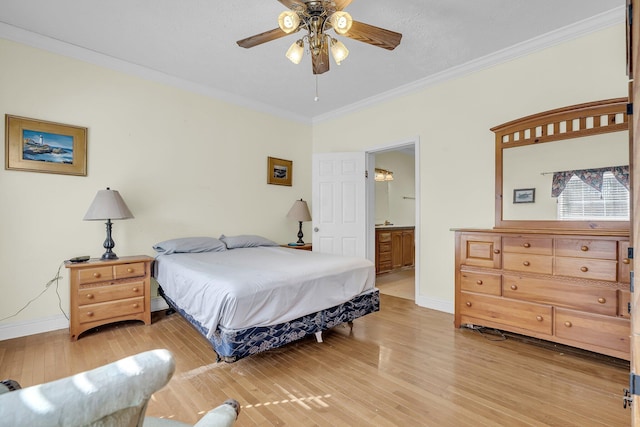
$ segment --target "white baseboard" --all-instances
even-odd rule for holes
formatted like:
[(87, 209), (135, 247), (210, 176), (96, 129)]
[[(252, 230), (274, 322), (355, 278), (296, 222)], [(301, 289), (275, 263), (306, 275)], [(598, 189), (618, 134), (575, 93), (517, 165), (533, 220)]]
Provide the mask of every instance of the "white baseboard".
[[(69, 328), (69, 322), (63, 314), (26, 321), (18, 322), (7, 324), (0, 324), (0, 341), (15, 338)], [(151, 297), (151, 312), (160, 311), (170, 308), (162, 297)]]
[(450, 301), (442, 300), (419, 295), (416, 299), (416, 304), (422, 307), (444, 312), (452, 314), (454, 313), (454, 303)]

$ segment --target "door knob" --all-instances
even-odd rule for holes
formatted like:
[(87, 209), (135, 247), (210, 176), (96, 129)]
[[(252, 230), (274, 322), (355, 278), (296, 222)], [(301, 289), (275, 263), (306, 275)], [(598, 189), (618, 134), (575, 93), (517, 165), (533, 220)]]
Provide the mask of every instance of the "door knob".
[(320, 231), (319, 230), (319, 228), (318, 227), (314, 227), (313, 231), (316, 232)]

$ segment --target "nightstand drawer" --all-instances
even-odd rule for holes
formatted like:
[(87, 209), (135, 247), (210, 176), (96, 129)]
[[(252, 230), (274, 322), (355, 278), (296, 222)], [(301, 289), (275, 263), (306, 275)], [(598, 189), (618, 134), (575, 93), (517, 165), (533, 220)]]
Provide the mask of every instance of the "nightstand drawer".
[(145, 271), (145, 263), (139, 262), (141, 263), (132, 263), (114, 266), (115, 274), (115, 279), (120, 279), (134, 277), (144, 276), (146, 272)]
[(144, 296), (144, 287), (145, 285), (143, 281), (134, 281), (129, 283), (123, 284), (104, 286), (87, 287), (79, 289), (78, 294), (78, 304), (81, 305), (93, 304), (106, 301), (111, 301), (142, 296)]
[(77, 273), (78, 275), (78, 282), (81, 286), (81, 284), (92, 283), (106, 281), (113, 279), (113, 271), (112, 266), (107, 266), (101, 267), (97, 266), (95, 267), (78, 269)]
[(145, 308), (144, 297), (140, 297), (88, 305), (78, 307), (79, 323), (85, 323), (114, 318), (119, 316), (123, 316), (143, 312)]

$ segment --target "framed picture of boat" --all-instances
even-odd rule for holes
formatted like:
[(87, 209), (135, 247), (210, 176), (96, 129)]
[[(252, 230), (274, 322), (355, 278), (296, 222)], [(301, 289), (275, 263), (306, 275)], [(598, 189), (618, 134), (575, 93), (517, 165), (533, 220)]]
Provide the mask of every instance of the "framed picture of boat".
[(87, 176), (87, 128), (10, 115), (6, 114), (5, 119), (5, 169), (49, 173), (83, 176)]

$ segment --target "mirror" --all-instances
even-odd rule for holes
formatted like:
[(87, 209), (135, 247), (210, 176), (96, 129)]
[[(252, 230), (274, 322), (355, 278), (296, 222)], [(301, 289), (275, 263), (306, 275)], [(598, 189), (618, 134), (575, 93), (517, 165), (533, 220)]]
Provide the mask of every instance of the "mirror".
[(550, 196), (554, 172), (629, 165), (629, 139), (625, 97), (562, 108), (530, 116), (493, 128), (496, 133), (496, 228), (525, 228), (612, 229), (629, 230), (629, 221), (562, 221), (557, 218), (558, 198)]

